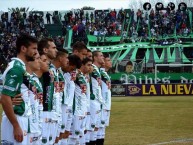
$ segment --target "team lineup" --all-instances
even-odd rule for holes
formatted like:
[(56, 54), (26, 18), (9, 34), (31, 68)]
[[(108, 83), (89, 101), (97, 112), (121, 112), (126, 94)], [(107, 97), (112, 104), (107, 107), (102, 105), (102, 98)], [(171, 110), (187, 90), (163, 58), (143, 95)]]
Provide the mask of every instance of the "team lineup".
[(26, 35), (22, 35), (18, 37), (16, 44), (17, 57), (12, 59), (12, 60), (8, 65), (2, 76), (3, 84), (3, 89), (1, 93), (1, 102), (3, 109), (1, 128), (1, 141), (2, 145), (53, 145), (103, 145), (105, 137), (105, 129), (109, 124), (111, 105), (111, 80), (107, 72), (112, 66), (110, 55), (107, 53), (103, 54), (102, 52), (98, 51), (91, 52), (83, 42), (76, 42), (72, 47), (72, 54), (69, 54), (67, 50), (65, 49), (56, 48), (53, 40), (49, 38), (44, 38), (39, 41), (34, 37)]

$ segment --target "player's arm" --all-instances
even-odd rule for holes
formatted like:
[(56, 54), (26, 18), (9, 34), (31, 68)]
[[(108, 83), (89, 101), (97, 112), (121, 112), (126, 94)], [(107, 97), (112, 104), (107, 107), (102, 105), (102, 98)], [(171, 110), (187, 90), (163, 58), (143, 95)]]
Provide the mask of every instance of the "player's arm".
[(68, 94), (69, 98), (74, 98), (75, 88), (75, 86), (74, 81), (70, 81), (69, 83), (69, 87)]
[(22, 94), (18, 94), (13, 98), (12, 99), (12, 104), (15, 105), (20, 105), (23, 101), (22, 96), (21, 98)]
[[(15, 112), (14, 114), (12, 99), (14, 99), (15, 96), (18, 97), (19, 97), (18, 93), (18, 89), (22, 82), (23, 74), (21, 71), (21, 69), (11, 69), (6, 75), (5, 80), (3, 86), (2, 94), (1, 97), (1, 101), (3, 109), (6, 115), (13, 127), (13, 134), (16, 141), (21, 142), (23, 141), (23, 131), (21, 129), (16, 117)], [(15, 99), (17, 100), (19, 98)]]
[(7, 117), (11, 123), (14, 129), (14, 137), (16, 141), (21, 142), (23, 141), (23, 133), (18, 122), (16, 117), (14, 113), (14, 111), (12, 105), (13, 105), (12, 102), (11, 97), (6, 95), (3, 95), (2, 93), (1, 97), (1, 101), (3, 109)]
[[(15, 105), (20, 105), (23, 101), (22, 97), (21, 99), (22, 94), (18, 94), (13, 98), (12, 99), (12, 104)], [(1, 103), (1, 96), (0, 98), (0, 105)]]

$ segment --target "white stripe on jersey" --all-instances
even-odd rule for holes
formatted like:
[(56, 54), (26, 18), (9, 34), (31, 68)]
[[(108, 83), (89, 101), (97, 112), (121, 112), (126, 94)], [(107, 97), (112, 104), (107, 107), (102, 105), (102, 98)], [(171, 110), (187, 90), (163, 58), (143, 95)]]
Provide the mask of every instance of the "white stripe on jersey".
[[(85, 116), (87, 111), (87, 104), (86, 106), (87, 102), (87, 99), (86, 92), (83, 92), (83, 90), (79, 85), (75, 84), (75, 106), (74, 115), (79, 116)], [(81, 75), (83, 80), (84, 80), (84, 83), (86, 83), (86, 80), (84, 76), (82, 75), (84, 74)], [(85, 86), (86, 88), (86, 84), (82, 84)]]
[[(110, 110), (111, 110), (111, 91), (107, 83), (102, 80), (102, 95), (104, 102), (105, 105), (103, 105), (103, 109)], [(107, 72), (104, 72), (109, 79), (110, 79), (109, 74), (108, 76)]]
[(66, 81), (66, 85), (65, 83), (66, 88), (66, 92), (64, 92), (64, 96), (65, 94), (64, 99), (64, 105), (65, 103), (68, 107), (72, 107), (73, 103), (74, 94), (75, 90), (75, 84), (73, 80), (71, 80), (71, 76), (70, 73), (66, 73), (65, 72), (64, 77)]

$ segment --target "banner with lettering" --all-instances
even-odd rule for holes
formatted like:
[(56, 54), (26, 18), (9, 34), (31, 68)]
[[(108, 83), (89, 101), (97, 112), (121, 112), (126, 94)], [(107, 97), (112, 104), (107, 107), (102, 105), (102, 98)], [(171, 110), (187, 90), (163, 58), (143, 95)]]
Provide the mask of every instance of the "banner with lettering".
[(193, 84), (128, 84), (126, 87), (126, 92), (127, 92), (126, 96), (162, 96), (183, 95), (193, 95)]
[(119, 84), (112, 84), (111, 86), (111, 90), (112, 96), (126, 96), (127, 92), (126, 94), (126, 89), (127, 85)]

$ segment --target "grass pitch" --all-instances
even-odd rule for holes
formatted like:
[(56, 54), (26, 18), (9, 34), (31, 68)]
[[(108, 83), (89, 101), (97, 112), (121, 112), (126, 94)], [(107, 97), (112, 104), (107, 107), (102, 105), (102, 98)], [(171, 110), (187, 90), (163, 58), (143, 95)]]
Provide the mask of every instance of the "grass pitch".
[[(166, 144), (179, 145), (185, 144), (186, 145), (193, 145), (193, 141), (180, 141), (180, 140), (193, 139), (193, 97), (185, 97), (187, 96), (179, 97), (171, 97), (127, 97), (121, 98), (117, 97), (112, 99), (112, 107), (110, 125), (107, 129), (106, 136), (105, 145), (146, 145), (162, 143)], [(171, 141), (175, 141), (179, 140), (179, 142), (174, 142), (168, 143)]]
[[(106, 134), (105, 145), (166, 145), (193, 145), (193, 97), (185, 97), (187, 96), (179, 97), (172, 97), (166, 96), (168, 97), (112, 97), (112, 107), (110, 125), (106, 130)], [(2, 110), (0, 108), (0, 113)]]

